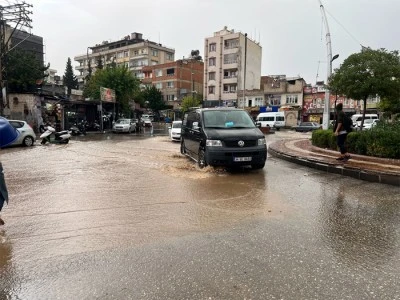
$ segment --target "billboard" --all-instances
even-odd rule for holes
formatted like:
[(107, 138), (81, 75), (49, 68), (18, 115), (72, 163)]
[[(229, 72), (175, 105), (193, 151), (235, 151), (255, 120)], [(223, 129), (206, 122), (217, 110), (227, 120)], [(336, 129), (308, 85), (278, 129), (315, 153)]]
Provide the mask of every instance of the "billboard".
[(113, 90), (108, 88), (100, 87), (100, 97), (101, 101), (115, 103), (116, 101), (115, 90)]

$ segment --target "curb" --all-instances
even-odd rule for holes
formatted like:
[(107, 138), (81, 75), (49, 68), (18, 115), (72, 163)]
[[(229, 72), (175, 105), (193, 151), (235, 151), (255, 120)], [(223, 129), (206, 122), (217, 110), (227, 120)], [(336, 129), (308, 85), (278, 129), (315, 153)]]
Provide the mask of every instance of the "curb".
[(268, 153), (269, 153), (281, 159), (304, 166), (327, 172), (350, 177), (361, 180), (378, 183), (391, 185), (396, 186), (400, 186), (400, 175), (390, 174), (382, 172), (365, 170), (348, 166), (339, 166), (337, 165), (319, 161), (318, 159), (305, 158), (299, 156), (286, 153), (278, 150), (274, 148), (274, 143), (268, 147)]

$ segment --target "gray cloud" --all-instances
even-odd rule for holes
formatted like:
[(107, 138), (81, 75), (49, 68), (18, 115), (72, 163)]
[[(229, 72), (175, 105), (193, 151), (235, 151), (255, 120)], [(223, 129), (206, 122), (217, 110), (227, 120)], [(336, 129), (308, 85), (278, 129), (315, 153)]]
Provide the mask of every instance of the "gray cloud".
[[(232, 0), (228, 1), (216, 0), (161, 0), (145, 1), (129, 0), (99, 1), (85, 0), (30, 0), (33, 5), (33, 33), (43, 36), (46, 44), (46, 60), (63, 75), (67, 56), (72, 58), (76, 55), (86, 53), (86, 48), (104, 40), (117, 40), (134, 31), (143, 33), (145, 38), (159, 42), (176, 49), (176, 58), (187, 56), (192, 49), (199, 49), (203, 53), (204, 38), (211, 35), (225, 26), (248, 33), (251, 38), (260, 39), (263, 50), (262, 74), (285, 74), (289, 76), (302, 75), (309, 83), (314, 83), (317, 75), (318, 61), (321, 61), (319, 71), (319, 80), (326, 80), (326, 56), (325, 33), (322, 29), (322, 18), (317, 0), (252, 0), (244, 1)], [(359, 43), (374, 48), (400, 49), (400, 20), (398, 16), (400, 9), (400, 2), (396, 0), (369, 1), (365, 0), (322, 0), (328, 15), (329, 26), (331, 30), (333, 54), (340, 53), (340, 58), (334, 62), (334, 67), (338, 67), (347, 56), (360, 50)]]

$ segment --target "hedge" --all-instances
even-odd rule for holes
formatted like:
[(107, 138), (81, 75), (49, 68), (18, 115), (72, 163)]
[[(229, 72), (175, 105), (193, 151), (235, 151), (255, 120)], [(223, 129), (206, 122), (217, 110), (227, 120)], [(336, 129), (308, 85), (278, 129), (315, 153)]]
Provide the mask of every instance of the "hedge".
[[(388, 123), (382, 123), (369, 130), (354, 132), (349, 133), (346, 141), (349, 152), (358, 154), (378, 157), (400, 159), (400, 122)], [(315, 146), (327, 149), (337, 150), (336, 138), (332, 130), (317, 130), (312, 133), (312, 144)]]

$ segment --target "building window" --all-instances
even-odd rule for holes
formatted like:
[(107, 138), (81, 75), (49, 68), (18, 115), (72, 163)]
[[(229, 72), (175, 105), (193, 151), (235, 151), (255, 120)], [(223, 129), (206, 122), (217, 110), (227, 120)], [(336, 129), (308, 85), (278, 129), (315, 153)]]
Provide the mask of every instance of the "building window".
[(297, 104), (298, 102), (298, 95), (288, 95), (286, 101), (287, 104)]
[(174, 60), (174, 55), (171, 53), (167, 53), (166, 55), (166, 59), (172, 61)]
[(146, 54), (146, 53), (145, 49), (141, 49), (141, 54)]
[(122, 52), (118, 52), (117, 54), (117, 58), (123, 58), (124, 57), (124, 53)]
[(224, 79), (235, 78), (237, 78), (237, 69), (232, 69), (234, 70), (224, 70)]
[(139, 53), (139, 51), (137, 50), (134, 51), (134, 56), (137, 56)]
[(169, 68), (171, 69), (167, 69), (167, 76), (174, 76), (175, 74), (175, 69), (173, 68)]
[(209, 52), (215, 52), (216, 50), (216, 43), (213, 43), (209, 44)]
[(237, 54), (235, 53), (231, 53), (233, 54), (225, 54), (224, 57), (224, 64), (230, 64), (237, 63)]
[(163, 76), (162, 71), (161, 69), (156, 69), (158, 70), (155, 70), (156, 77), (160, 77)]
[(230, 40), (225, 40), (224, 43), (224, 47), (225, 49), (229, 49), (238, 48), (239, 46), (239, 40), (237, 39), (228, 39)]
[(174, 82), (170, 81), (168, 82), (167, 83), (167, 88), (174, 88)]
[(152, 56), (156, 56), (157, 58), (158, 54), (158, 50), (154, 49), (152, 51)]
[(209, 66), (215, 66), (216, 64), (216, 59), (214, 56), (213, 58), (209, 58)]
[(162, 88), (162, 83), (156, 83), (155, 86), (157, 89), (161, 90)]
[(152, 59), (151, 64), (153, 66), (158, 64), (158, 62), (157, 61), (153, 61)]
[(169, 101), (174, 101), (175, 99), (175, 95), (166, 95), (166, 100)]
[(209, 80), (215, 80), (216, 77), (216, 73), (214, 72), (210, 72), (209, 75)]
[(223, 92), (226, 93), (236, 93), (237, 87), (237, 85), (235, 84), (225, 84), (223, 87)]
[(209, 86), (208, 89), (208, 93), (211, 94), (215, 94), (215, 86)]
[(124, 51), (124, 57), (129, 57), (129, 51)]

